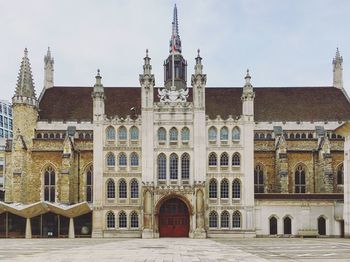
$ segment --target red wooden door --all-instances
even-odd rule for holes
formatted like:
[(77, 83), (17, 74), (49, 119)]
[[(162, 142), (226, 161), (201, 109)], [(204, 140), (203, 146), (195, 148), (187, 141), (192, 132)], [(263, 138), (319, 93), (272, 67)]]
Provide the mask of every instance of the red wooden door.
[(159, 217), (159, 227), (160, 237), (188, 237), (189, 229), (189, 213), (187, 207), (184, 202), (176, 198), (167, 200), (160, 208)]

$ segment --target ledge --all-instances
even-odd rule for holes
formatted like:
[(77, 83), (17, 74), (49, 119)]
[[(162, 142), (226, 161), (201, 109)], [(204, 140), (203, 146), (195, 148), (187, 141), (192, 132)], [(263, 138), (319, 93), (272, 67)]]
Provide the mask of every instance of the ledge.
[(308, 200), (338, 200), (343, 201), (344, 198), (344, 194), (340, 193), (307, 193), (303, 194), (293, 193), (288, 194), (284, 193), (255, 193), (254, 196), (256, 200)]

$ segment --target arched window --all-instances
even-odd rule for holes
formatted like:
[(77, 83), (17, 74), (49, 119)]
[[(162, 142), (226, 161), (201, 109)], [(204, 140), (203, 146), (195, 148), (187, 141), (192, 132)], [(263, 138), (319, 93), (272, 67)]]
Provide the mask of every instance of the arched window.
[(232, 219), (232, 227), (235, 228), (240, 228), (241, 226), (241, 213), (239, 211), (235, 211), (233, 214)]
[(311, 133), (309, 133), (308, 136), (309, 139), (312, 139), (313, 138), (313, 134)]
[(106, 128), (106, 139), (109, 140), (115, 140), (115, 131), (114, 127), (110, 126)]
[(178, 177), (178, 156), (174, 153), (170, 155), (170, 179), (177, 179)]
[(223, 179), (221, 182), (220, 191), (220, 197), (225, 199), (228, 198), (229, 198), (229, 184), (227, 179)]
[(60, 133), (56, 133), (55, 135), (55, 139), (60, 139), (61, 137), (60, 138)]
[(50, 166), (46, 168), (44, 174), (44, 201), (53, 202), (55, 202), (55, 194), (56, 196), (55, 187), (56, 180), (55, 175), (55, 170)]
[(208, 135), (209, 141), (216, 141), (217, 139), (217, 129), (213, 126), (209, 128), (209, 129)]
[(294, 139), (295, 137), (294, 133), (291, 133), (290, 135), (290, 139)]
[(264, 175), (262, 166), (258, 165), (256, 165), (254, 172), (254, 192), (257, 193), (264, 193)]
[(259, 138), (260, 139), (265, 139), (265, 134), (264, 133), (260, 133)]
[(125, 153), (120, 153), (119, 156), (119, 166), (126, 166), (127, 164), (127, 157)]
[(185, 153), (181, 156), (181, 178), (184, 179), (189, 179), (190, 167), (190, 158), (189, 154)]
[[(84, 137), (83, 133), (79, 133), (79, 139), (84, 139)], [(54, 139), (55, 137), (56, 136), (52, 133), (50, 133), (49, 137), (50, 135), (50, 139)]]
[(291, 218), (287, 216), (283, 219), (283, 224), (284, 228), (283, 230), (285, 235), (289, 235), (293, 233), (291, 233), (292, 231), (292, 229)]
[(211, 179), (209, 183), (209, 198), (217, 198), (217, 183), (216, 179)]
[(223, 141), (227, 141), (228, 139), (228, 128), (226, 127), (222, 127), (220, 131), (220, 140)]
[(238, 127), (234, 127), (232, 131), (232, 140), (236, 141), (239, 140), (240, 140), (240, 129)]
[(115, 228), (115, 216), (113, 212), (111, 211), (109, 211), (106, 216), (107, 223), (107, 227), (108, 229), (112, 229)]
[(158, 141), (162, 142), (166, 141), (166, 131), (165, 129), (161, 127), (161, 128), (158, 129)]
[(85, 139), (88, 140), (92, 139), (91, 138), (91, 134), (90, 133), (86, 133), (85, 135)]
[(138, 183), (136, 179), (133, 179), (130, 184), (130, 188), (131, 198), (138, 198), (139, 196), (139, 192)]
[(126, 180), (121, 180), (119, 183), (119, 198), (123, 199), (126, 198), (127, 198), (127, 185), (125, 181)]
[(186, 127), (184, 127), (181, 131), (181, 140), (185, 142), (189, 141), (189, 137), (190, 133), (189, 129)]
[(125, 212), (123, 211), (122, 210), (119, 214), (119, 228), (127, 228), (127, 216)]
[(130, 159), (131, 166), (135, 166), (134, 167), (139, 165), (139, 158), (137, 153), (133, 152), (132, 154), (131, 152)]
[(322, 216), (321, 215), (318, 219), (318, 234), (321, 235), (326, 235), (326, 219)]
[(259, 139), (259, 134), (257, 133), (254, 134), (254, 139), (257, 140)]
[(304, 133), (302, 133), (301, 136), (302, 139), (306, 139), (306, 134)]
[(178, 132), (176, 128), (174, 127), (170, 129), (169, 134), (170, 141), (177, 141), (178, 139)]
[(306, 186), (305, 177), (305, 170), (303, 166), (301, 165), (300, 165), (296, 168), (295, 175), (295, 193), (305, 193)]
[(337, 173), (337, 184), (339, 185), (343, 185), (344, 183), (344, 171), (343, 164), (341, 164), (338, 166)]
[(107, 182), (107, 198), (115, 198), (115, 184), (113, 180), (111, 179), (110, 178)]
[(270, 235), (277, 235), (278, 231), (277, 230), (277, 218), (275, 216), (271, 216), (273, 217), (270, 217), (269, 221), (270, 231)]
[(227, 211), (223, 211), (221, 214), (221, 228), (229, 228), (229, 213)]
[(211, 211), (209, 215), (209, 227), (212, 228), (217, 228), (218, 225), (217, 220), (218, 216), (217, 218), (217, 213), (215, 211)]
[(130, 128), (130, 139), (133, 140), (137, 140), (139, 139), (139, 135), (138, 128), (134, 126)]
[(118, 129), (118, 136), (119, 140), (127, 140), (127, 132), (126, 127), (122, 126)]
[(220, 159), (220, 166), (228, 166), (229, 158), (227, 153), (225, 152), (221, 154)]
[(238, 153), (234, 153), (232, 157), (232, 166), (240, 166), (240, 154)]
[(332, 139), (336, 139), (337, 135), (336, 137), (336, 134), (333, 133), (331, 136)]
[(166, 179), (166, 156), (164, 154), (160, 154), (158, 157), (157, 161), (158, 163), (158, 179)]
[(48, 133), (44, 133), (44, 137), (43, 135), (44, 139), (48, 139), (49, 137)]
[(208, 160), (209, 166), (216, 166), (217, 164), (217, 158), (216, 154), (212, 152), (212, 153), (209, 154), (209, 158)]
[(115, 166), (115, 158), (114, 154), (110, 152), (110, 153), (107, 154), (107, 166)]
[(86, 201), (90, 203), (93, 202), (93, 167), (91, 164), (87, 170), (86, 175)]
[(136, 211), (133, 211), (130, 215), (130, 227), (133, 228), (138, 228), (139, 226), (139, 220), (138, 215)]
[(41, 139), (42, 138), (42, 134), (40, 133), (38, 133), (36, 137), (38, 138), (36, 139)]
[(302, 138), (301, 137), (300, 133), (296, 133), (296, 134), (295, 138), (298, 139)]
[(239, 180), (237, 179), (235, 179), (232, 184), (232, 197), (235, 199), (239, 199), (241, 195), (241, 185)]

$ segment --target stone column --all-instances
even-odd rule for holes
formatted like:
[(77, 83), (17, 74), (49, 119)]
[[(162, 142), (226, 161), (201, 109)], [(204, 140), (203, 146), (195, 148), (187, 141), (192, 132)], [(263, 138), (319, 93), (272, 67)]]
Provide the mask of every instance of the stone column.
[(26, 222), (25, 237), (27, 239), (31, 239), (32, 237), (31, 223), (30, 218), (26, 218)]
[(148, 189), (145, 193), (144, 200), (144, 212), (143, 221), (144, 219), (143, 226), (144, 226), (142, 234), (142, 238), (153, 238), (152, 221), (152, 195), (150, 191)]
[(202, 190), (200, 188), (198, 191), (197, 189), (196, 200), (196, 227), (194, 235), (194, 238), (206, 238), (206, 233), (204, 227), (204, 213), (205, 215), (204, 206), (204, 195)]
[(69, 237), (70, 239), (74, 239), (75, 237), (74, 221), (74, 218), (71, 217), (69, 221)]

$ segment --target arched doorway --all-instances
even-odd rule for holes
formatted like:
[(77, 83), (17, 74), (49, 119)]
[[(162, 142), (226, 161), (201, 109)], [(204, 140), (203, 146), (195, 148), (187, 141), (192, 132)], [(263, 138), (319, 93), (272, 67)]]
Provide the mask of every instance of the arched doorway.
[(288, 217), (285, 217), (283, 221), (284, 229), (284, 234), (287, 235), (291, 235), (292, 229), (292, 227), (291, 218), (287, 216)]
[(269, 220), (270, 230), (270, 235), (277, 235), (277, 218), (273, 216), (273, 218), (272, 216)]
[(190, 225), (189, 216), (189, 211), (186, 205), (183, 201), (178, 198), (171, 198), (162, 203), (159, 210), (159, 231), (160, 237), (188, 237), (189, 231), (189, 223)]
[(326, 235), (326, 222), (325, 218), (321, 216), (321, 217), (318, 218), (318, 234), (321, 235)]

